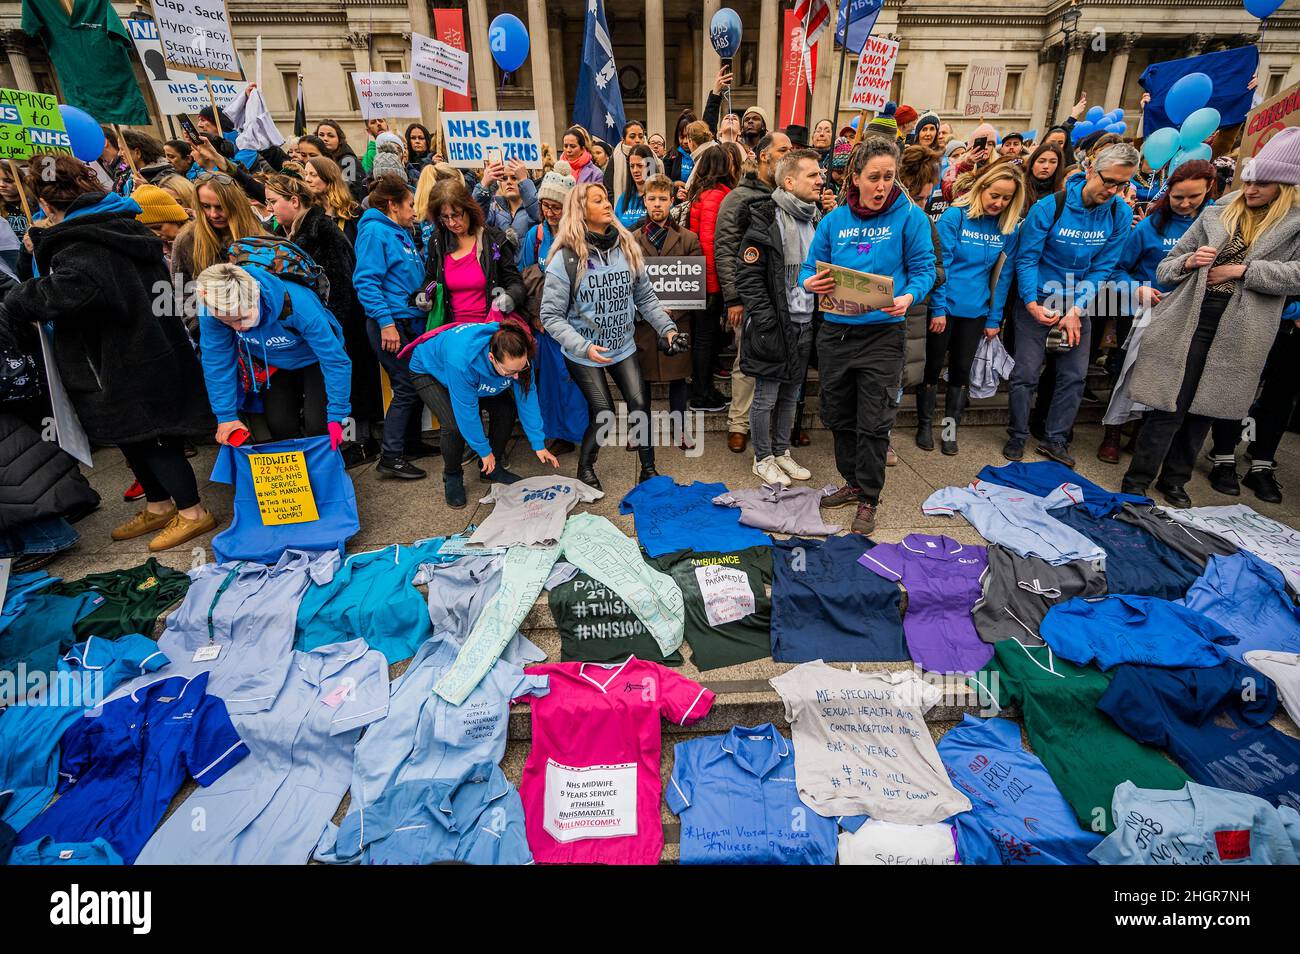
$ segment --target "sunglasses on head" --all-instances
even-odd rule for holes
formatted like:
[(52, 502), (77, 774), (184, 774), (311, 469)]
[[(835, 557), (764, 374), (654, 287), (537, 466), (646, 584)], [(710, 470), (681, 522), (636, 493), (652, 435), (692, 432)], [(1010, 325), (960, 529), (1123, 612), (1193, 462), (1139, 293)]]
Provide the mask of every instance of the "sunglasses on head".
[(230, 176), (224, 173), (210, 172), (206, 172), (197, 177), (195, 181), (200, 184), (210, 182), (217, 182), (228, 185), (235, 184), (235, 180)]

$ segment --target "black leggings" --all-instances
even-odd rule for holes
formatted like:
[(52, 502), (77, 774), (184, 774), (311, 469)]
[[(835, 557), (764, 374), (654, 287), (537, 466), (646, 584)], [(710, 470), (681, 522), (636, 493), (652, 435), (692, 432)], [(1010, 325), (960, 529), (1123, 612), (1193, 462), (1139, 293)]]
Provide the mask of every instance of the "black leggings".
[(953, 387), (963, 387), (969, 384), (970, 369), (979, 343), (983, 335), (984, 322), (979, 319), (958, 317), (950, 314), (946, 319), (945, 330), (939, 333), (927, 331), (926, 344), (926, 360), (923, 381), (928, 386), (938, 385), (946, 358), (948, 367), (948, 384)]
[[(417, 394), (438, 420), (440, 431), (440, 451), (443, 461), (443, 470), (445, 475), (458, 475), (462, 473), (462, 459), (464, 455), (465, 440), (458, 427), (448, 389), (434, 377), (426, 374), (417, 374), (411, 379)], [(489, 418), (487, 437), (498, 468), (504, 467), (504, 452), (514, 426), (516, 411), (513, 394), (508, 391), (478, 400), (480, 407), (487, 409)]]
[(284, 440), (305, 436), (321, 436), (327, 433), (326, 405), (327, 401), (325, 385), (319, 363), (297, 369), (277, 369), (270, 378), (270, 386), (261, 392), (263, 403), (263, 416), (272, 441)]
[[(1247, 451), (1253, 462), (1276, 462), (1276, 452), (1295, 411), (1300, 389), (1300, 331), (1290, 322), (1284, 322), (1270, 352), (1262, 377), (1262, 390), (1250, 410), (1255, 426), (1254, 438)], [(1242, 435), (1243, 422), (1239, 420), (1216, 420), (1213, 426), (1213, 454), (1217, 456), (1232, 456)]]
[(721, 293), (708, 293), (704, 310), (691, 312), (691, 342), (692, 396), (698, 400), (706, 398), (714, 387), (713, 372), (717, 358), (721, 351), (723, 337), (720, 322), (723, 311), (723, 299)]
[[(614, 418), (614, 403), (606, 373), (613, 378), (628, 408), (630, 425), (638, 419), (632, 415), (649, 415), (649, 395), (641, 373), (637, 355), (633, 353), (621, 361), (599, 367), (578, 364), (565, 358), (571, 376), (583, 394), (589, 409), (589, 422), (582, 441), (579, 460), (580, 466), (589, 466), (595, 461), (598, 435), (602, 422), (612, 425)], [(647, 444), (638, 448), (641, 467), (653, 467), (655, 458), (653, 446)], [(648, 416), (644, 433), (650, 433)], [(634, 434), (641, 429), (631, 426), (630, 430)]]
[(188, 509), (200, 503), (196, 480), (192, 467), (185, 456), (185, 440), (179, 436), (169, 435), (146, 441), (118, 445), (133, 473), (142, 486), (148, 502), (174, 501), (178, 509)]

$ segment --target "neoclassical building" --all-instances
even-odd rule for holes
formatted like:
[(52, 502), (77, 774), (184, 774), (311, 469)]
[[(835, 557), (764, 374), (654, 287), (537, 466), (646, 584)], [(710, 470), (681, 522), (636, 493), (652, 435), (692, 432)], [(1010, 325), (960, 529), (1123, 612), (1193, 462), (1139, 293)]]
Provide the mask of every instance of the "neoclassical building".
[[(1044, 129), (1059, 79), (1058, 120), (1085, 90), (1091, 104), (1137, 112), (1141, 93), (1136, 80), (1151, 62), (1258, 42), (1261, 58), (1257, 79), (1267, 96), (1300, 80), (1300, 10), (1284, 8), (1272, 17), (1264, 34), (1239, 0), (1080, 0), (1075, 21), (1068, 0), (1016, 0), (973, 4), (964, 0), (887, 0), (875, 31), (898, 36), (901, 43), (891, 96), (920, 110), (933, 108), (962, 134), (978, 121), (964, 116), (967, 72), (973, 60), (1001, 60), (1008, 71), (998, 126), (1004, 130)], [(263, 91), (277, 121), (287, 134), (299, 72), (305, 77), (308, 116), (341, 119), (358, 140), (364, 139), (350, 76), (355, 70), (403, 71), (409, 67), (411, 31), (432, 34), (429, 5), (419, 0), (279, 0), (227, 0), (245, 68), (252, 72), (258, 36), (262, 37)], [(552, 140), (570, 118), (581, 58), (585, 0), (435, 0), (434, 6), (461, 9), (472, 58), (472, 87), (478, 109), (538, 108), (544, 133)], [(627, 116), (647, 119), (652, 131), (668, 130), (682, 108), (701, 109), (719, 63), (707, 39), (707, 25), (723, 0), (605, 0)], [(731, 0), (745, 30), (736, 64), (733, 103), (738, 110), (755, 103), (776, 116), (781, 53), (789, 38), (783, 34), (783, 0)], [(0, 23), (6, 54), (0, 85), (57, 92), (56, 80), (41, 43), (21, 34), (19, 0), (0, 0)], [(487, 24), (502, 11), (516, 14), (529, 28), (533, 49), (524, 67), (504, 82), (486, 47)], [(810, 119), (830, 116), (835, 100), (837, 69), (844, 63), (845, 100), (855, 67), (854, 56), (841, 59), (828, 28), (820, 37)], [(426, 123), (436, 118), (437, 100), (433, 89), (418, 83)], [(171, 133), (146, 90), (158, 133)], [(124, 18), (138, 7), (118, 1), (115, 6)], [(841, 123), (854, 115), (843, 109)]]

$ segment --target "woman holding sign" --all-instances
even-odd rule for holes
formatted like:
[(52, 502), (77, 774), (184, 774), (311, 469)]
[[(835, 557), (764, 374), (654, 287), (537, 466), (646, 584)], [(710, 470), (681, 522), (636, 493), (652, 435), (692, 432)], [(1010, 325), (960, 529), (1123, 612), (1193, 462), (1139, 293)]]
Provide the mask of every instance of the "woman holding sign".
[(576, 478), (600, 490), (594, 469), (599, 428), (611, 425), (615, 407), (605, 372), (612, 376), (627, 405), (641, 465), (638, 483), (656, 476), (654, 449), (649, 440), (649, 394), (639, 367), (633, 327), (638, 311), (660, 336), (660, 347), (672, 355), (690, 346), (688, 336), (678, 333), (675, 324), (658, 301), (636, 240), (617, 220), (604, 186), (581, 182), (569, 194), (548, 263), (540, 314), (545, 330), (562, 347), (571, 375), (585, 396), (590, 414), (581, 447)]
[[(820, 405), (822, 419), (833, 436), (836, 465), (845, 482), (833, 495), (823, 498), (823, 508), (858, 504), (852, 530), (866, 534), (873, 532), (880, 493), (883, 489), (890, 432), (896, 417), (905, 353), (905, 317), (909, 307), (929, 294), (937, 276), (930, 222), (923, 211), (910, 201), (897, 181), (899, 153), (893, 141), (872, 135), (855, 149), (847, 165), (847, 202), (821, 219), (799, 276), (805, 290), (821, 295), (824, 321), (818, 340), (818, 365), (821, 377)], [(831, 300), (838, 284), (828, 264), (890, 280), (894, 303), (875, 309), (854, 310), (850, 302)]]

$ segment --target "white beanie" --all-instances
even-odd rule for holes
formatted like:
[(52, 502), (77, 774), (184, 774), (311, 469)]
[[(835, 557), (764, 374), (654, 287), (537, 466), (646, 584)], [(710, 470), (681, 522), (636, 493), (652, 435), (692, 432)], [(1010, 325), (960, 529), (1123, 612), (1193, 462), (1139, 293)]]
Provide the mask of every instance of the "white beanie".
[(537, 191), (539, 201), (546, 199), (560, 203), (564, 202), (569, 193), (577, 184), (570, 165), (566, 160), (558, 160), (551, 169), (545, 174)]

